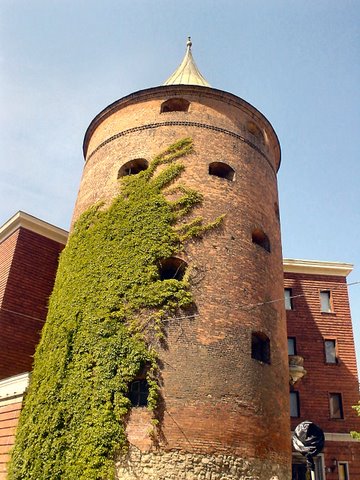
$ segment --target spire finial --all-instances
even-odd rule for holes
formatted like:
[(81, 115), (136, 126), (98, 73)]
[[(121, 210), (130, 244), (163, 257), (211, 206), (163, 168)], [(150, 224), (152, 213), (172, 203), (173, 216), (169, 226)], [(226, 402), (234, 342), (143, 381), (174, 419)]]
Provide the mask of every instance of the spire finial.
[(182, 62), (175, 72), (167, 79), (164, 85), (173, 85), (177, 84), (198, 85), (205, 86), (209, 87), (210, 85), (202, 75), (198, 69), (196, 65), (191, 51), (192, 42), (190, 36), (188, 36), (186, 52)]

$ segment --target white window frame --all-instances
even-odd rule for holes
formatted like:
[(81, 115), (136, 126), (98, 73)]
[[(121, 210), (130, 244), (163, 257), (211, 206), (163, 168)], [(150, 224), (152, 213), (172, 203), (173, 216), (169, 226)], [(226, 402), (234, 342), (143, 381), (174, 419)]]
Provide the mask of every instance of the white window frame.
[[(325, 363), (331, 365), (336, 365), (338, 362), (337, 343), (337, 339), (335, 338), (324, 338), (324, 349), (325, 359)], [(334, 342), (334, 361), (329, 361), (327, 355), (326, 342)]]
[[(288, 343), (288, 354), (289, 356), (293, 356), (297, 355), (296, 342), (296, 337), (287, 337)], [(290, 341), (292, 343), (293, 353), (290, 353), (289, 344)]]
[(290, 288), (284, 288), (284, 296), (285, 310), (289, 311), (294, 309), (292, 298), (292, 289)]
[[(323, 289), (319, 291), (320, 303), (320, 307), (321, 313), (334, 313), (333, 304), (332, 291), (329, 289)], [(322, 308), (324, 307), (323, 296), (322, 294), (326, 294), (326, 298), (327, 308)]]

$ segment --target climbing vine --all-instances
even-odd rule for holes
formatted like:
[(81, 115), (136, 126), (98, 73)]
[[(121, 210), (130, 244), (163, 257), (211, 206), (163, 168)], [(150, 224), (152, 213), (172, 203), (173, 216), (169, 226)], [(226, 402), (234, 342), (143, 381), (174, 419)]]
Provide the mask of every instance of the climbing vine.
[[(202, 234), (220, 223), (221, 218), (204, 226), (200, 216), (186, 223), (183, 218), (203, 200), (199, 193), (182, 185), (169, 187), (179, 176), (185, 167), (177, 160), (193, 151), (191, 139), (182, 139), (154, 158), (147, 170), (121, 179), (120, 192), (109, 207), (99, 204), (92, 207), (80, 217), (61, 256), (57, 277), (50, 301), (48, 315), (36, 353), (31, 382), (22, 411), (9, 470), (10, 480), (97, 480), (114, 478), (114, 458), (127, 447), (125, 430), (126, 416), (132, 406), (128, 397), (129, 384), (146, 366), (149, 387), (148, 408), (155, 412), (158, 398), (158, 347), (166, 319), (193, 302), (188, 273), (181, 280), (171, 279), (161, 280), (159, 270), (160, 261), (182, 250), (184, 241)], [(168, 192), (176, 195), (175, 201), (165, 197)]]

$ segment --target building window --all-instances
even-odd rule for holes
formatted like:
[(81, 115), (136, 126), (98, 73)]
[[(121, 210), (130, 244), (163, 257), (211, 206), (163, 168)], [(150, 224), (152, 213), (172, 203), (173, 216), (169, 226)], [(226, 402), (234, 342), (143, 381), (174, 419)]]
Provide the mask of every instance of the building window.
[(159, 274), (161, 280), (167, 280), (174, 279), (179, 281), (183, 279), (187, 266), (187, 263), (183, 260), (179, 258), (175, 257), (169, 257), (171, 258), (164, 259), (159, 262)]
[(137, 407), (147, 406), (148, 396), (149, 392), (149, 388), (148, 383), (146, 379), (139, 379), (131, 382), (129, 389), (129, 398), (131, 402), (132, 406)]
[(258, 228), (257, 228), (253, 230), (252, 235), (252, 242), (260, 246), (267, 251), (270, 252), (270, 242), (268, 237), (264, 232), (264, 231)]
[(299, 396), (299, 392), (295, 391), (291, 391), (293, 392), (290, 392), (290, 417), (293, 418), (298, 418), (300, 415)]
[(213, 162), (209, 164), (209, 174), (215, 176), (231, 181), (233, 181), (235, 177), (235, 171), (232, 167), (225, 163), (221, 162)]
[(288, 356), (289, 354), (291, 356), (296, 355), (296, 341), (295, 337), (288, 337)]
[(338, 474), (339, 480), (349, 480), (348, 462), (344, 462), (338, 461)]
[(330, 313), (333, 311), (332, 306), (331, 290), (323, 290), (321, 291), (320, 292), (320, 296), (321, 312), (326, 313)]
[(330, 393), (329, 396), (330, 417), (330, 418), (335, 419), (342, 419), (344, 418), (343, 414), (342, 397), (341, 393)]
[(326, 339), (325, 341), (324, 339), (325, 355), (325, 359), (326, 363), (332, 364), (336, 364), (337, 362), (336, 347), (336, 340), (334, 339)]
[(261, 362), (265, 363), (270, 364), (270, 340), (264, 333), (260, 332), (252, 332), (252, 337), (251, 354), (252, 358)]
[(189, 110), (190, 102), (182, 98), (171, 98), (161, 104), (161, 108), (160, 113), (179, 111), (187, 112)]
[(137, 158), (139, 159), (134, 159), (127, 162), (120, 168), (118, 174), (118, 178), (119, 178), (130, 175), (135, 175), (142, 171), (147, 169), (148, 167), (148, 162), (147, 160), (142, 158)]
[(285, 305), (285, 309), (288, 310), (292, 310), (293, 308), (292, 289), (290, 288), (285, 288), (284, 291)]

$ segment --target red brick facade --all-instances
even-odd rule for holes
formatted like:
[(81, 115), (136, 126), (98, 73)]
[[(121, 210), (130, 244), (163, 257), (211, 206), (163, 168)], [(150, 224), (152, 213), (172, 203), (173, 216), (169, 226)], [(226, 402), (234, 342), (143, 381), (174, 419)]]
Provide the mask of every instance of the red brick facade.
[[(295, 340), (296, 354), (303, 357), (306, 375), (296, 383), (292, 390), (297, 393), (299, 404), (299, 418), (291, 418), (292, 429), (303, 420), (311, 420), (322, 428), (325, 433), (324, 465), (327, 480), (339, 480), (339, 473), (336, 462), (348, 462), (349, 479), (360, 479), (360, 442), (351, 441), (349, 432), (353, 430), (360, 431), (360, 419), (351, 407), (357, 403), (359, 398), (359, 389), (351, 318), (346, 280), (347, 271), (344, 266), (317, 261), (317, 267), (304, 265), (296, 267), (293, 260), (287, 266), (285, 260), (285, 288), (291, 289), (292, 301), (292, 309), (287, 309), (287, 321), (288, 337)], [(335, 395), (342, 400), (342, 412), (330, 411), (330, 396)], [(320, 292), (329, 292), (330, 303), (328, 312), (321, 312)], [(333, 351), (336, 358), (325, 356), (325, 341), (329, 341), (335, 347)], [(332, 271), (328, 273), (332, 264)], [(343, 418), (331, 418), (335, 416)]]
[[(5, 228), (0, 239), (0, 327), (1, 331), (0, 342), (0, 379), (32, 370), (32, 359), (42, 326), (46, 318), (48, 298), (52, 290), (58, 263), (58, 257), (64, 245), (64, 240), (59, 241), (31, 230), (31, 216), (26, 216), (27, 223), (26, 228), (21, 225), (21, 219), (15, 218), (13, 223), (19, 222), (8, 236)], [(45, 222), (33, 221), (46, 226)], [(66, 231), (62, 237), (66, 239)], [(21, 213), (23, 219), (26, 215)], [(55, 230), (61, 230), (51, 227)]]
[(15, 432), (19, 417), (21, 409), (22, 401), (17, 401), (19, 402), (3, 405), (2, 405), (0, 401), (0, 480), (6, 480), (6, 465), (10, 458), (9, 454), (12, 446), (14, 444)]

